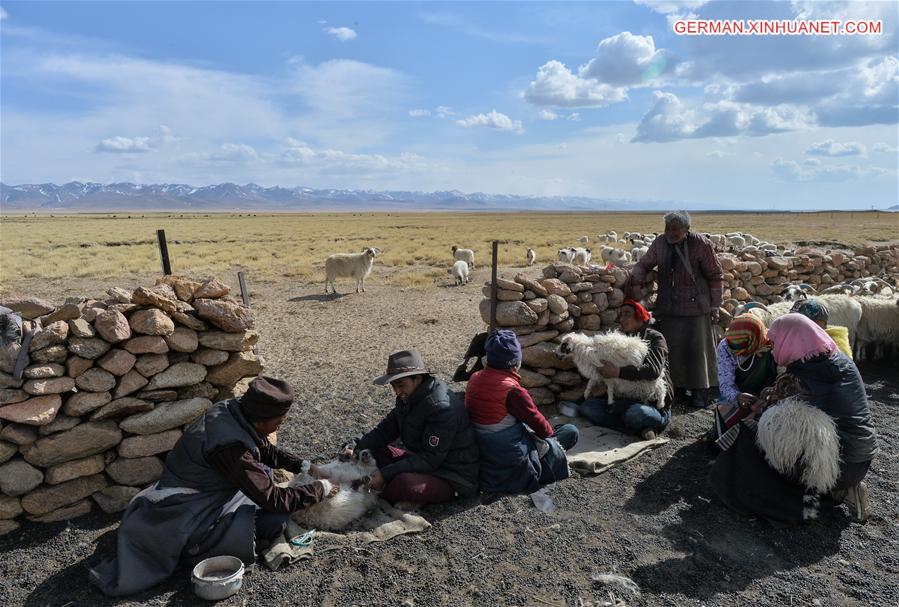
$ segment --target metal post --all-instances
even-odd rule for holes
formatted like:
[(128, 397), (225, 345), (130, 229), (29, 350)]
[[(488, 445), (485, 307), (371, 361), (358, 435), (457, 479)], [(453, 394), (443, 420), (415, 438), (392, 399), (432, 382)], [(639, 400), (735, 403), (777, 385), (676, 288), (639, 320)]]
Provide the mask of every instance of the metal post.
[(492, 243), (491, 281), (490, 321), (490, 333), (493, 333), (496, 329), (497, 288), (497, 275), (498, 253), (499, 240), (494, 240)]
[(165, 233), (164, 229), (157, 229), (157, 238), (162, 264), (162, 268), (164, 275), (170, 275), (172, 274)]
[(249, 296), (248, 291), (245, 280), (245, 276), (243, 271), (237, 271), (238, 278), (241, 294), (243, 305), (249, 307)]

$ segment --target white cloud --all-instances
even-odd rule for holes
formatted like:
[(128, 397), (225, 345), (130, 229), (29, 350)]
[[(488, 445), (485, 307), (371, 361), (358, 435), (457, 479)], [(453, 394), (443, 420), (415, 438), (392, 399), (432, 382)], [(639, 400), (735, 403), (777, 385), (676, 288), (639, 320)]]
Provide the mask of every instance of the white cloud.
[(552, 59), (539, 68), (536, 79), (531, 82), (524, 94), (524, 98), (535, 105), (559, 107), (601, 107), (627, 99), (626, 89), (607, 85), (590, 78), (583, 78), (574, 74), (562, 63)]
[(631, 34), (628, 30), (600, 41), (595, 57), (579, 69), (579, 76), (614, 86), (634, 86), (648, 83), (671, 70), (672, 66), (676, 63), (670, 53), (656, 49), (652, 36), (643, 36)]
[(217, 162), (245, 162), (257, 160), (259, 156), (258, 152), (251, 146), (246, 144), (223, 143), (218, 151), (208, 155), (208, 159)]
[(136, 137), (132, 138), (119, 136), (114, 137), (101, 140), (97, 145), (95, 149), (100, 152), (121, 153), (145, 153), (151, 151), (150, 137)]
[(551, 110), (543, 109), (539, 115), (542, 120), (551, 121), (556, 120), (559, 116)]
[(455, 115), (455, 113), (450, 106), (437, 106), (435, 112), (438, 118), (444, 118)]
[(8, 14), (4, 8), (0, 7), (0, 21), (5, 20), (8, 18)]
[(95, 147), (95, 151), (101, 152), (118, 153), (145, 153), (177, 140), (173, 135), (171, 129), (165, 125), (160, 125), (157, 130), (159, 135), (152, 137), (129, 137), (117, 136), (101, 140)]
[(672, 14), (680, 14), (684, 9), (691, 10), (699, 8), (709, 2), (709, 0), (634, 0), (635, 4), (646, 6), (656, 12), (667, 15)]
[(571, 121), (578, 122), (581, 120), (581, 114), (577, 112), (573, 112), (567, 116), (567, 120)]
[(518, 133), (524, 132), (521, 120), (513, 120), (506, 115), (498, 112), (494, 109), (490, 113), (473, 115), (467, 118), (456, 121), (456, 124), (467, 128), (483, 126), (500, 130), (512, 131)]
[(775, 176), (785, 182), (840, 182), (853, 180), (874, 175), (883, 175), (891, 173), (878, 167), (862, 167), (854, 165), (825, 165), (819, 162), (804, 162), (802, 166), (795, 162), (777, 158), (771, 165), (771, 169)]
[(413, 109), (408, 111), (408, 115), (411, 117), (424, 117), (431, 116), (431, 111), (426, 109)]
[(334, 38), (342, 42), (350, 41), (357, 38), (357, 34), (353, 29), (346, 27), (328, 27), (323, 30)]
[(886, 153), (890, 153), (895, 154), (899, 149), (897, 146), (892, 146), (883, 142), (879, 142), (872, 146), (873, 151), (877, 152)]
[(862, 156), (866, 155), (866, 147), (862, 144), (858, 142), (839, 143), (829, 139), (828, 140), (809, 146), (805, 150), (805, 154), (809, 155), (834, 157), (843, 156)]
[(393, 157), (379, 154), (358, 154), (332, 149), (315, 149), (307, 143), (290, 137), (287, 142), (287, 146), (278, 157), (278, 161), (283, 164), (293, 166), (300, 165), (314, 167), (321, 171), (330, 172), (344, 170), (384, 171), (400, 171), (425, 169), (431, 165), (421, 155), (405, 152)]

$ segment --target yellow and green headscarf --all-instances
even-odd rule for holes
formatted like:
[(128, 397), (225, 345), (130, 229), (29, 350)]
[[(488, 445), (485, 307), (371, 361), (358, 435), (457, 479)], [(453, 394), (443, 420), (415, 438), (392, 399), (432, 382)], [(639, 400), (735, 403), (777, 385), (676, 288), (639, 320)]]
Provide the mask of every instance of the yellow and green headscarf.
[(748, 313), (739, 315), (732, 320), (725, 334), (724, 338), (734, 355), (743, 356), (753, 355), (763, 348), (768, 346), (767, 330), (763, 322), (756, 316)]

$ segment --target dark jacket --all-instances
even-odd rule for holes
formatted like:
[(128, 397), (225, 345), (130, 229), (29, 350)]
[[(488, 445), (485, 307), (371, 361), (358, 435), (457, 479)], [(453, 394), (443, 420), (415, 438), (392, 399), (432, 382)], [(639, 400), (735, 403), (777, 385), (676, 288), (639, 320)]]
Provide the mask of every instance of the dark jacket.
[(840, 352), (832, 357), (820, 357), (804, 362), (795, 362), (787, 367), (787, 371), (799, 379), (803, 387), (809, 392), (808, 397), (809, 402), (825, 412), (834, 419), (840, 439), (842, 460), (848, 463), (868, 462), (878, 451), (876, 434), (862, 379), (854, 362)]
[(399, 474), (408, 472), (432, 474), (448, 481), (459, 495), (467, 497), (478, 493), (478, 470), (479, 452), (475, 437), (461, 395), (450, 392), (445, 383), (429, 375), (405, 402), (397, 398), (395, 406), (376, 427), (356, 440), (355, 449), (372, 449), (386, 446), (398, 439), (402, 440), (403, 447), (414, 454), (382, 468), (380, 472), (387, 483)]
[[(630, 279), (631, 295), (640, 298), (636, 293), (637, 288), (642, 288), (647, 273), (657, 266), (658, 293), (654, 313), (657, 317), (672, 316), (696, 316), (709, 313), (711, 309), (717, 309), (722, 305), (723, 285), (723, 270), (710, 241), (700, 234), (689, 232), (685, 239), (677, 245), (670, 245), (663, 234), (657, 237), (631, 271)], [(675, 250), (675, 246), (681, 247), (690, 263), (692, 278)]]
[(652, 381), (663, 375), (666, 386), (666, 408), (670, 408), (674, 390), (669, 371), (668, 354), (668, 347), (664, 336), (658, 331), (645, 324), (643, 327), (634, 333), (629, 334), (640, 338), (649, 342), (649, 351), (640, 366), (627, 366), (620, 368), (619, 378), (626, 380), (637, 381), (641, 380)]

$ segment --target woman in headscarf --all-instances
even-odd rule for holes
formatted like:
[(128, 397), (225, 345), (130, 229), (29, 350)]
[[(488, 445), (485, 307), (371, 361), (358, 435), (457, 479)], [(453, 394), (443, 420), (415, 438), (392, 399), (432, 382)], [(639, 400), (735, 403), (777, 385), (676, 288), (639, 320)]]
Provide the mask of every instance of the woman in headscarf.
[(797, 302), (793, 307), (792, 312), (796, 312), (807, 317), (820, 327), (834, 340), (841, 352), (845, 354), (848, 358), (853, 359), (849, 338), (848, 328), (844, 326), (834, 325), (828, 326), (829, 315), (829, 311), (822, 301), (816, 298), (810, 298)]
[[(840, 352), (834, 341), (816, 324), (802, 314), (790, 313), (774, 321), (768, 332), (775, 362), (786, 370), (752, 407), (752, 413), (721, 436), (716, 443), (723, 449), (711, 472), (712, 487), (725, 503), (738, 510), (760, 515), (774, 522), (791, 523), (809, 519), (809, 509), (814, 511), (820, 496), (802, 485), (795, 476), (785, 476), (772, 468), (756, 444), (756, 415), (764, 416), (767, 405), (789, 396), (795, 396), (828, 415), (833, 421), (839, 443), (839, 474), (829, 496), (832, 504), (846, 503), (854, 520), (864, 522), (868, 517), (867, 488), (862, 481), (878, 449), (876, 435), (862, 380), (855, 364)], [(781, 442), (803, 442), (805, 449), (815, 449), (815, 438), (807, 436), (779, 436)]]
[(767, 331), (763, 322), (756, 315), (747, 313), (735, 317), (729, 325), (724, 337), (716, 347), (717, 368), (721, 400), (716, 407), (715, 439), (749, 413), (751, 405), (757, 400), (763, 389), (772, 385), (777, 375), (777, 367), (768, 342)]

